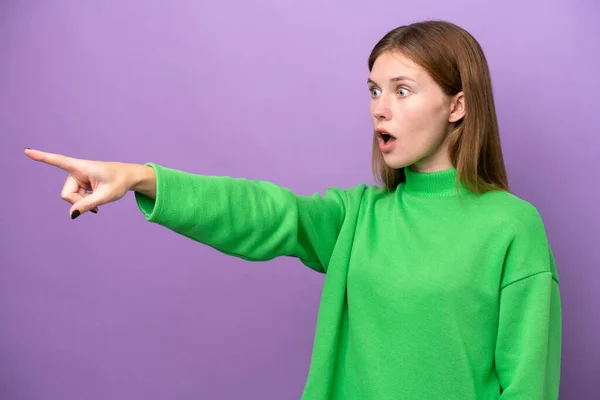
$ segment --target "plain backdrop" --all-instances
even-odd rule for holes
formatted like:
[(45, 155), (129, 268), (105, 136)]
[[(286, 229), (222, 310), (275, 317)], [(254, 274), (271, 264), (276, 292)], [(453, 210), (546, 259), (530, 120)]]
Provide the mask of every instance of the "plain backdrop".
[(506, 162), (512, 191), (536, 206), (543, 217), (559, 269), (564, 317), (561, 399), (593, 399), (600, 390), (600, 311), (600, 260), (599, 169), (600, 7), (596, 1), (382, 1), (285, 0), (159, 1), (154, 0), (66, 1), (4, 1), (0, 2), (0, 336), (0, 398), (4, 400), (209, 399), (299, 399), (308, 369), (323, 276), (286, 257), (266, 263), (251, 263), (229, 257), (144, 220), (131, 195), (73, 221), (59, 195), (66, 175), (62, 171), (27, 160), (22, 151), (25, 146), (82, 158), (141, 163), (149, 161), (195, 173), (268, 180), (303, 194), (322, 193), (329, 185), (344, 188), (372, 181), (370, 167), (371, 125), (368, 112), (367, 57), (377, 41), (394, 27), (425, 19), (445, 19), (463, 26), (481, 42), (490, 64)]

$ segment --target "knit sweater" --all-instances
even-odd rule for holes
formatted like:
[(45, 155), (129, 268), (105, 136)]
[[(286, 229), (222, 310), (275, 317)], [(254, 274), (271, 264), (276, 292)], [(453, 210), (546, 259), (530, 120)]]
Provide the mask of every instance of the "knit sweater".
[(253, 261), (264, 261), (283, 256), (296, 257), (307, 266), (325, 275), (310, 366), (302, 400), (342, 399), (347, 400), (554, 399), (558, 397), (561, 351), (561, 308), (557, 270), (540, 215), (534, 206), (510, 193), (498, 190), (477, 195), (456, 182), (456, 169), (424, 173), (405, 168), (406, 180), (393, 191), (363, 184), (347, 189), (329, 188), (323, 195), (303, 196), (269, 182), (227, 177), (196, 175), (149, 163), (156, 171), (157, 192), (155, 200), (135, 192), (136, 203), (147, 219), (226, 254)]

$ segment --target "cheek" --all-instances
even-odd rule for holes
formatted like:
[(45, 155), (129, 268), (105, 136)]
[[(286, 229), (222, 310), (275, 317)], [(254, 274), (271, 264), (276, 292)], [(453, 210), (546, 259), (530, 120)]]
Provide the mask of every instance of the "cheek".
[(437, 136), (444, 131), (444, 105), (439, 103), (433, 103), (430, 101), (417, 101), (411, 102), (407, 101), (406, 104), (400, 105), (397, 113), (400, 131), (410, 136), (415, 136), (425, 140)]

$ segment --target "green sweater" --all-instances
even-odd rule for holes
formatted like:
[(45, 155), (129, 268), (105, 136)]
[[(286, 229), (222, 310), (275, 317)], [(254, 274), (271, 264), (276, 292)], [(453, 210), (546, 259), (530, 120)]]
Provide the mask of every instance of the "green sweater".
[(311, 364), (302, 400), (342, 399), (347, 400), (554, 399), (558, 398), (561, 338), (561, 308), (557, 272), (540, 215), (532, 205), (505, 191), (495, 191), (480, 195), (469, 192), (461, 185), (456, 193), (456, 169), (421, 174), (406, 168), (407, 181), (392, 192), (362, 184), (346, 190), (330, 188), (323, 195), (301, 196), (272, 183), (235, 178), (195, 175), (149, 163), (156, 171), (157, 193), (155, 201), (136, 192), (136, 202), (148, 220), (230, 255), (259, 262), (282, 256), (296, 257), (313, 270), (326, 273), (318, 317)]

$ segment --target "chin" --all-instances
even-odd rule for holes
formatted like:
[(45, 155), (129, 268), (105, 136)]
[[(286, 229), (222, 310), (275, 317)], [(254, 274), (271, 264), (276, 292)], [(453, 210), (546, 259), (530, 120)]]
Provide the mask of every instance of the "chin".
[(413, 164), (415, 160), (408, 160), (398, 156), (394, 157), (394, 155), (390, 154), (386, 155), (384, 155), (384, 161), (387, 166), (393, 169), (402, 169)]

